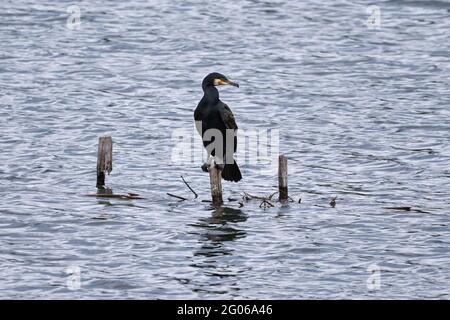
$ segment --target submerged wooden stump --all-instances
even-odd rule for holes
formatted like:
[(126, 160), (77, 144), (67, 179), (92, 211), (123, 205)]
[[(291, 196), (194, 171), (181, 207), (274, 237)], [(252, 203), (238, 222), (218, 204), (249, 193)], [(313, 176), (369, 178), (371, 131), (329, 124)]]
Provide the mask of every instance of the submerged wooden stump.
[(106, 171), (109, 175), (112, 170), (112, 144), (113, 146), (112, 138), (109, 136), (99, 137), (98, 151), (97, 164), (97, 189), (103, 189), (105, 185), (105, 175)]
[(210, 181), (211, 189), (212, 201), (213, 205), (218, 206), (222, 205), (223, 203), (222, 191), (221, 176), (221, 171), (217, 168), (214, 160), (213, 159), (209, 168)]
[(287, 157), (284, 155), (279, 155), (279, 167), (278, 172), (279, 192), (279, 199), (280, 201), (284, 200), (288, 200), (289, 196), (288, 195), (288, 174), (287, 161)]

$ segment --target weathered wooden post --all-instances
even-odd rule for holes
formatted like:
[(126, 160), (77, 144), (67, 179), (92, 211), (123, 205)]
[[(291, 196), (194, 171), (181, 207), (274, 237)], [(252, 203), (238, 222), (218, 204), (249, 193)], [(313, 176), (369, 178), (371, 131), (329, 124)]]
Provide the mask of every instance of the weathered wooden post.
[(213, 159), (209, 168), (210, 181), (212, 200), (213, 205), (214, 205), (218, 206), (223, 204), (222, 190), (221, 177), (221, 171), (217, 168), (214, 160)]
[(279, 192), (279, 199), (280, 201), (289, 199), (288, 198), (288, 174), (287, 161), (287, 157), (284, 155), (279, 155), (279, 165), (278, 172)]
[(109, 136), (99, 137), (98, 153), (97, 164), (97, 189), (104, 189), (105, 183), (105, 173), (106, 171), (109, 175), (112, 170), (112, 143), (113, 145), (112, 138)]

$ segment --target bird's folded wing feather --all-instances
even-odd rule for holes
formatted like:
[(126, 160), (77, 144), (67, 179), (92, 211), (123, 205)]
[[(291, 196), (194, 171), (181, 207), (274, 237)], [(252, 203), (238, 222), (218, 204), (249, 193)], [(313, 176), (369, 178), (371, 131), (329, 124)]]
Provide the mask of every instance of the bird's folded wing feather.
[(233, 129), (237, 130), (238, 128), (237, 124), (236, 123), (235, 118), (230, 108), (225, 104), (224, 103), (220, 112), (221, 117), (223, 122), (224, 122), (226, 128), (229, 129)]

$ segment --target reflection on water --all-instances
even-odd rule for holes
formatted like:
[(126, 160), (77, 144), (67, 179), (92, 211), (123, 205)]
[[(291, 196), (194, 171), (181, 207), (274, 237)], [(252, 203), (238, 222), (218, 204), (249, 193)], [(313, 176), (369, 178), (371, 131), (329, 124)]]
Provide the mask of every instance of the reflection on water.
[[(199, 235), (200, 248), (194, 251), (194, 263), (190, 265), (197, 269), (207, 279), (204, 281), (194, 281), (192, 284), (192, 291), (197, 293), (210, 294), (223, 294), (240, 290), (236, 276), (243, 271), (225, 262), (233, 260), (234, 242), (239, 239), (243, 239), (247, 234), (239, 225), (247, 221), (247, 215), (241, 210), (224, 206), (215, 208), (212, 212), (210, 217), (200, 219), (196, 224), (192, 225), (196, 230), (195, 234)], [(227, 284), (223, 284), (223, 278), (227, 278)]]
[(200, 239), (202, 245), (200, 249), (193, 254), (196, 256), (201, 256), (212, 257), (220, 255), (227, 255), (232, 254), (232, 249), (228, 246), (224, 246), (224, 242), (231, 241), (245, 237), (246, 233), (245, 231), (239, 228), (239, 223), (247, 220), (247, 215), (241, 210), (228, 207), (219, 207), (214, 209), (210, 217), (201, 219), (194, 226), (198, 228)]

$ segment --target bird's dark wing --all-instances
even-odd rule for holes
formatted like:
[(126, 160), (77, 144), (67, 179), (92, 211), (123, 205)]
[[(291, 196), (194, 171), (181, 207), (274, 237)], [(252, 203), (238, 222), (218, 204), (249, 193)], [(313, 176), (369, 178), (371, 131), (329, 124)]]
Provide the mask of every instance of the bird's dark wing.
[(224, 103), (223, 102), (219, 112), (223, 122), (225, 125), (226, 129), (233, 129), (234, 131), (234, 152), (236, 152), (237, 148), (237, 135), (236, 135), (238, 127), (236, 123), (235, 118), (230, 108)]
[(237, 124), (236, 123), (235, 118), (230, 108), (224, 103), (223, 102), (220, 111), (220, 113), (222, 120), (224, 123), (226, 128), (229, 129), (233, 129), (237, 130), (238, 128)]
[(201, 136), (203, 135), (202, 130), (202, 123), (204, 115), (203, 116), (203, 111), (205, 107), (205, 101), (202, 97), (202, 99), (197, 106), (197, 107), (194, 112), (194, 114), (195, 126), (197, 131), (200, 135)]

